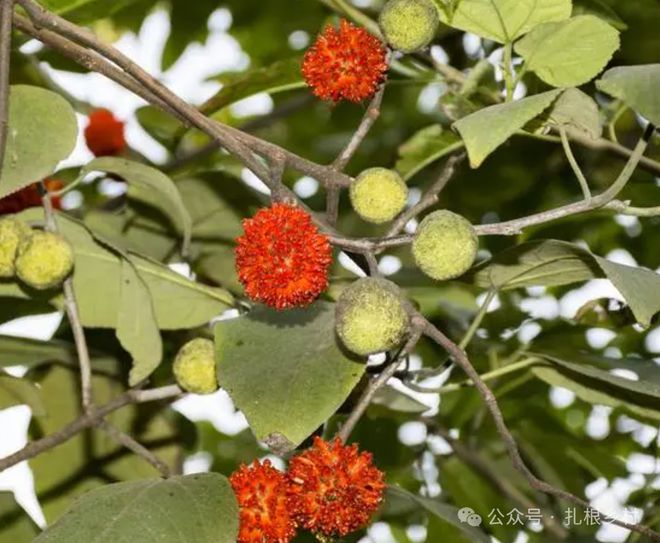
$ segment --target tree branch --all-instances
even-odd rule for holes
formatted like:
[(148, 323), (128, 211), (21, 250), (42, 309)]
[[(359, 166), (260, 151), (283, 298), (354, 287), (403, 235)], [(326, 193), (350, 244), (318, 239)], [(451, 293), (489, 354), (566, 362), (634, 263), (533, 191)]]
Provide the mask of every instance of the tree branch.
[(11, 52), (12, 16), (14, 6), (14, 0), (0, 0), (0, 174), (3, 168), (7, 137), (9, 104), (10, 60)]

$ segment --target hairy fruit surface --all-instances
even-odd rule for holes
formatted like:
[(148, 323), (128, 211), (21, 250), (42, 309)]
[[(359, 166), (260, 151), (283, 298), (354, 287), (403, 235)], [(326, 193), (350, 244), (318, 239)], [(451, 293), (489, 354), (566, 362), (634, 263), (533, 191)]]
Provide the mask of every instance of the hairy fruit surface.
[(250, 298), (280, 310), (298, 306), (310, 305), (328, 286), (328, 269), (332, 261), (332, 251), (328, 238), (317, 229), (308, 213), (293, 205), (277, 203), (268, 208), (261, 209), (251, 218), (243, 221), (244, 234), (237, 239), (236, 256), (236, 265), (239, 278)]
[(185, 344), (179, 351), (173, 363), (173, 372), (177, 382), (182, 389), (188, 392), (196, 394), (210, 394), (218, 390), (219, 386), (217, 378), (215, 358), (215, 346), (213, 341), (205, 338), (196, 338)]
[(121, 153), (125, 149), (126, 145), (124, 130), (124, 123), (118, 120), (111, 111), (101, 108), (93, 111), (89, 116), (89, 122), (84, 132), (86, 142), (89, 149), (96, 157), (107, 156), (115, 156)]
[(410, 53), (424, 48), (432, 41), (439, 26), (439, 18), (438, 9), (432, 0), (390, 0), (384, 7), (380, 15), (379, 21), (381, 29), (388, 43), (395, 49), (405, 53)]
[(478, 238), (471, 223), (461, 216), (447, 210), (438, 210), (425, 217), (419, 225), (412, 244), (412, 251), (417, 266), (428, 276), (437, 280), (446, 280), (458, 277), (466, 272), (473, 265), (478, 249)]
[(346, 535), (366, 526), (381, 504), (385, 487), (384, 475), (373, 463), (372, 455), (367, 452), (359, 452), (356, 444), (345, 446), (337, 437), (332, 443), (315, 436), (313, 447), (290, 460), (288, 473), (289, 485), (289, 502), (295, 518), (299, 525), (315, 533), (333, 537)]
[(358, 102), (373, 97), (388, 70), (386, 49), (383, 43), (364, 29), (342, 19), (338, 28), (328, 25), (305, 54), (302, 67), (303, 77), (316, 96), (324, 100), (336, 102), (343, 100)]
[(383, 168), (372, 168), (362, 172), (351, 185), (349, 191), (352, 207), (361, 218), (369, 222), (379, 224), (393, 220), (404, 208), (407, 200), (408, 192), (407, 186), (399, 174), (395, 171)]
[(67, 240), (58, 234), (41, 231), (33, 231), (31, 235), (24, 240), (19, 247), (16, 263), (16, 274), (27, 285), (38, 290), (45, 290), (60, 286), (73, 269), (74, 261), (73, 249)]
[(26, 224), (11, 217), (0, 219), (0, 278), (9, 278), (15, 276), (15, 261), (17, 257), (19, 247), (24, 240), (31, 235), (31, 230)]
[(389, 281), (376, 278), (364, 278), (356, 281), (344, 290), (337, 301), (335, 319), (337, 334), (347, 349), (361, 356), (387, 351), (401, 344), (408, 332), (410, 319), (405, 302), (398, 287)]
[(240, 525), (237, 543), (288, 543), (295, 537), (296, 529), (295, 522), (291, 516), (287, 500), (287, 480), (285, 475), (273, 467), (268, 459), (261, 463), (255, 460), (249, 467), (243, 465), (230, 476), (229, 480), (236, 495), (240, 510)]

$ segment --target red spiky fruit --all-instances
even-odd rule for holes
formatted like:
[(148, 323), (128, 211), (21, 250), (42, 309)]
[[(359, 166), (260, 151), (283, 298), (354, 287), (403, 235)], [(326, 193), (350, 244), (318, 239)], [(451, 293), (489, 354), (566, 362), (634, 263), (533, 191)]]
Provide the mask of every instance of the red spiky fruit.
[(97, 157), (106, 156), (114, 156), (118, 155), (125, 149), (126, 145), (124, 130), (124, 123), (117, 119), (112, 112), (104, 108), (93, 110), (89, 117), (89, 122), (84, 132), (86, 143), (91, 152)]

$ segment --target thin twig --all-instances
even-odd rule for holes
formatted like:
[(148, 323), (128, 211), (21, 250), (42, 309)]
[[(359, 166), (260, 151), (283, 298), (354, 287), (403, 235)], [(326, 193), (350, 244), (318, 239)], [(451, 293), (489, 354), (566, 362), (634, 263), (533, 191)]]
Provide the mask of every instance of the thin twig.
[(591, 511), (614, 524), (642, 534), (650, 538), (654, 541), (660, 541), (660, 534), (645, 526), (637, 524), (625, 522), (599, 512), (586, 501), (566, 491), (555, 487), (536, 477), (523, 460), (516, 441), (507, 426), (496, 398), (492, 391), (484, 381), (469, 360), (465, 352), (421, 315), (417, 314), (418, 320), (423, 319), (423, 333), (445, 349), (472, 381), (482, 398), (495, 423), (497, 430), (505, 445), (513, 465), (529, 482), (532, 488), (562, 499)]
[(566, 156), (576, 176), (581, 188), (585, 200), (587, 201), (591, 199), (591, 194), (588, 182), (581, 169), (574, 155), (570, 146), (570, 142), (565, 128), (563, 126), (559, 128), (562, 145)]
[(107, 433), (117, 442), (145, 460), (161, 473), (164, 478), (169, 478), (171, 475), (171, 470), (169, 466), (156, 455), (129, 435), (120, 430), (110, 423), (104, 420), (98, 422), (98, 427)]
[(84, 414), (60, 430), (41, 439), (29, 443), (22, 449), (0, 460), (0, 473), (5, 470), (23, 461), (28, 460), (69, 440), (79, 433), (96, 425), (106, 417), (115, 411), (129, 405), (176, 398), (183, 393), (179, 387), (173, 386), (167, 386), (161, 388), (149, 390), (142, 390), (132, 389), (115, 398), (105, 405), (98, 407), (94, 407), (89, 412)]
[(10, 60), (11, 52), (12, 14), (14, 7), (14, 0), (0, 0), (0, 173), (2, 170), (4, 160), (7, 137), (8, 124), (9, 104)]

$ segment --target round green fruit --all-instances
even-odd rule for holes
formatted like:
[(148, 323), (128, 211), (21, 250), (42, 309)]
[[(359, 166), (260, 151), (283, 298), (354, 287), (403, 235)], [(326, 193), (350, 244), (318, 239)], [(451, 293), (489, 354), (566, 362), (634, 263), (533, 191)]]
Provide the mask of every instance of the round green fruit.
[(478, 250), (478, 238), (471, 223), (461, 216), (446, 210), (440, 210), (430, 214), (422, 220), (416, 232), (412, 245), (413, 256), (418, 267), (427, 275), (436, 280), (448, 280), (464, 274), (473, 264)]
[(186, 391), (196, 394), (210, 394), (216, 392), (219, 387), (216, 370), (214, 341), (203, 338), (197, 338), (184, 345), (179, 351), (174, 361), (173, 372), (180, 387)]
[(27, 285), (38, 290), (45, 290), (60, 286), (73, 269), (74, 261), (74, 252), (68, 241), (58, 234), (41, 231), (35, 231), (19, 245), (18, 255), (15, 263), (17, 276)]
[(351, 185), (349, 190), (351, 203), (357, 214), (366, 221), (378, 224), (384, 223), (392, 220), (404, 209), (408, 194), (408, 188), (397, 172), (383, 168), (372, 168), (362, 172)]
[(24, 240), (31, 235), (31, 230), (26, 224), (13, 218), (0, 219), (0, 279), (5, 278), (12, 278), (15, 274), (15, 262), (18, 252), (19, 247)]
[(405, 53), (410, 53), (424, 48), (433, 40), (439, 25), (439, 18), (438, 9), (432, 0), (390, 0), (383, 8), (379, 20), (381, 29), (388, 43), (395, 49)]
[(365, 278), (355, 282), (344, 290), (337, 302), (335, 319), (337, 334), (346, 348), (356, 354), (364, 356), (390, 350), (401, 344), (409, 331), (410, 319), (407, 304), (397, 286), (391, 282), (383, 279)]

